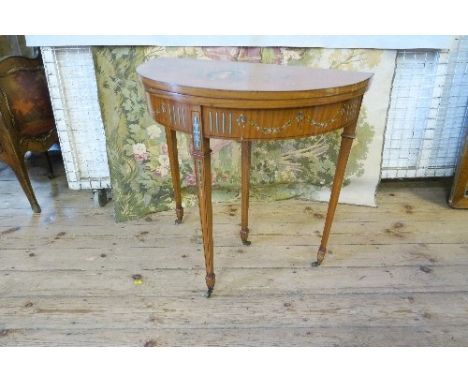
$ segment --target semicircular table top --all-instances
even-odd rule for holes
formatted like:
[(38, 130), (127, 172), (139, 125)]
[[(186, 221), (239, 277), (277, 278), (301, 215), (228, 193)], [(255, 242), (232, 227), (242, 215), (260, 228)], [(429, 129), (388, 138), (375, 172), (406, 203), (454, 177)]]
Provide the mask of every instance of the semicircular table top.
[(137, 70), (142, 79), (144, 84), (165, 91), (188, 95), (202, 95), (209, 90), (211, 97), (224, 97), (228, 95), (234, 98), (265, 98), (276, 97), (281, 94), (295, 98), (299, 97), (332, 95), (350, 91), (355, 91), (367, 88), (368, 81), (372, 77), (372, 73), (356, 72), (283, 65), (209, 60), (202, 60), (182, 58), (157, 58), (140, 65)]

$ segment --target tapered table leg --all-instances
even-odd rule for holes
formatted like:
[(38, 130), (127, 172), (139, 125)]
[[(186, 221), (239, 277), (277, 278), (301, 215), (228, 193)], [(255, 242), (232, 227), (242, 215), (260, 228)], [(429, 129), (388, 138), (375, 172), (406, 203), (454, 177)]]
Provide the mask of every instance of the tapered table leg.
[(317, 255), (317, 260), (316, 265), (320, 265), (324, 260), (327, 250), (327, 245), (331, 228), (343, 181), (346, 167), (349, 155), (355, 135), (355, 124), (343, 130), (339, 153), (329, 202), (325, 224), (321, 240), (321, 243)]
[(202, 136), (202, 131), (199, 112), (192, 112), (193, 136), (193, 146), (194, 150), (192, 153), (194, 160), (196, 177), (198, 188), (199, 206), (200, 218), (203, 242), (205, 260), (206, 274), (206, 284), (208, 288), (207, 297), (210, 297), (215, 284), (215, 278), (213, 256), (213, 232), (211, 182), (211, 152), (209, 139)]
[(180, 178), (179, 166), (177, 144), (176, 131), (175, 131), (167, 127), (165, 128), (166, 134), (166, 138), (168, 150), (168, 154), (171, 172), (172, 181), (176, 206), (176, 214), (177, 218), (175, 222), (177, 224), (181, 224), (183, 217), (183, 212), (181, 191)]
[(240, 236), (242, 241), (244, 245), (250, 245), (251, 243), (248, 239), (249, 230), (248, 227), (249, 194), (250, 176), (251, 145), (251, 141), (242, 141), (241, 144), (241, 225)]

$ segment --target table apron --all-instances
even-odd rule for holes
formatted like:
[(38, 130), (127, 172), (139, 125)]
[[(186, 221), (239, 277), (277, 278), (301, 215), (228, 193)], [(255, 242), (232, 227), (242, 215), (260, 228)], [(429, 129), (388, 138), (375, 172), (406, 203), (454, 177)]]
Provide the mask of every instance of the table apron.
[[(356, 121), (359, 113), (362, 96), (361, 96), (330, 104), (302, 107), (270, 109), (258, 109), (224, 108), (205, 106), (201, 107), (201, 121), (203, 136), (207, 138), (214, 138), (244, 140), (281, 139), (314, 136), (340, 129)], [(192, 133), (192, 111), (200, 107), (168, 99), (148, 95), (150, 111), (155, 121), (171, 129), (188, 133)]]

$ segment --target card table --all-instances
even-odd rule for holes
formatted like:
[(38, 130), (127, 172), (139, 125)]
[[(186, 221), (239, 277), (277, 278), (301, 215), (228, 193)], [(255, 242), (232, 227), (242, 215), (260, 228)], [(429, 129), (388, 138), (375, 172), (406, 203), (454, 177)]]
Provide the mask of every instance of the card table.
[(331, 227), (344, 177), (345, 169), (355, 134), (362, 98), (369, 85), (372, 74), (368, 73), (307, 68), (309, 67), (173, 58), (157, 58), (140, 65), (137, 70), (146, 92), (148, 107), (153, 118), (165, 128), (176, 207), (177, 224), (182, 222), (183, 212), (176, 135), (176, 130), (192, 135), (193, 157), (198, 190), (199, 206), (206, 272), (207, 296), (211, 296), (215, 283), (213, 252), (213, 224), (211, 192), (212, 183), (211, 179), (210, 138), (241, 141), (241, 224), (240, 237), (243, 244), (248, 245), (249, 172), (252, 141), (257, 141), (300, 138), (328, 133), (340, 129), (342, 138), (323, 232), (315, 264), (320, 265), (324, 260)]

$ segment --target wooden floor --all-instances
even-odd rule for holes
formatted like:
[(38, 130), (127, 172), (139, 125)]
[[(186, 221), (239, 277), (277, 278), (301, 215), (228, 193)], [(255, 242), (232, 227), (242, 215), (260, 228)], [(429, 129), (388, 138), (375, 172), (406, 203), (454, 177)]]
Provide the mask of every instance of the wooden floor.
[[(31, 171), (42, 214), (34, 215), (10, 170), (0, 166), (0, 345), (13, 346), (117, 346), (191, 346), (195, 345), (300, 346), (468, 346), (468, 211), (452, 210), (446, 204), (447, 184), (439, 182), (399, 183), (382, 184), (378, 192), (378, 208), (339, 205), (335, 221), (328, 257), (321, 268), (311, 267), (320, 239), (326, 204), (297, 201), (251, 203), (251, 247), (242, 247), (238, 234), (240, 217), (239, 204), (218, 204), (214, 206), (216, 287), (211, 299), (205, 299), (204, 267), (197, 208), (187, 209), (184, 224), (177, 226), (171, 211), (123, 224), (114, 223), (112, 205), (95, 209), (90, 191), (70, 191), (62, 174), (50, 182), (40, 163), (33, 164)], [(142, 275), (142, 285), (136, 285), (133, 275)]]

